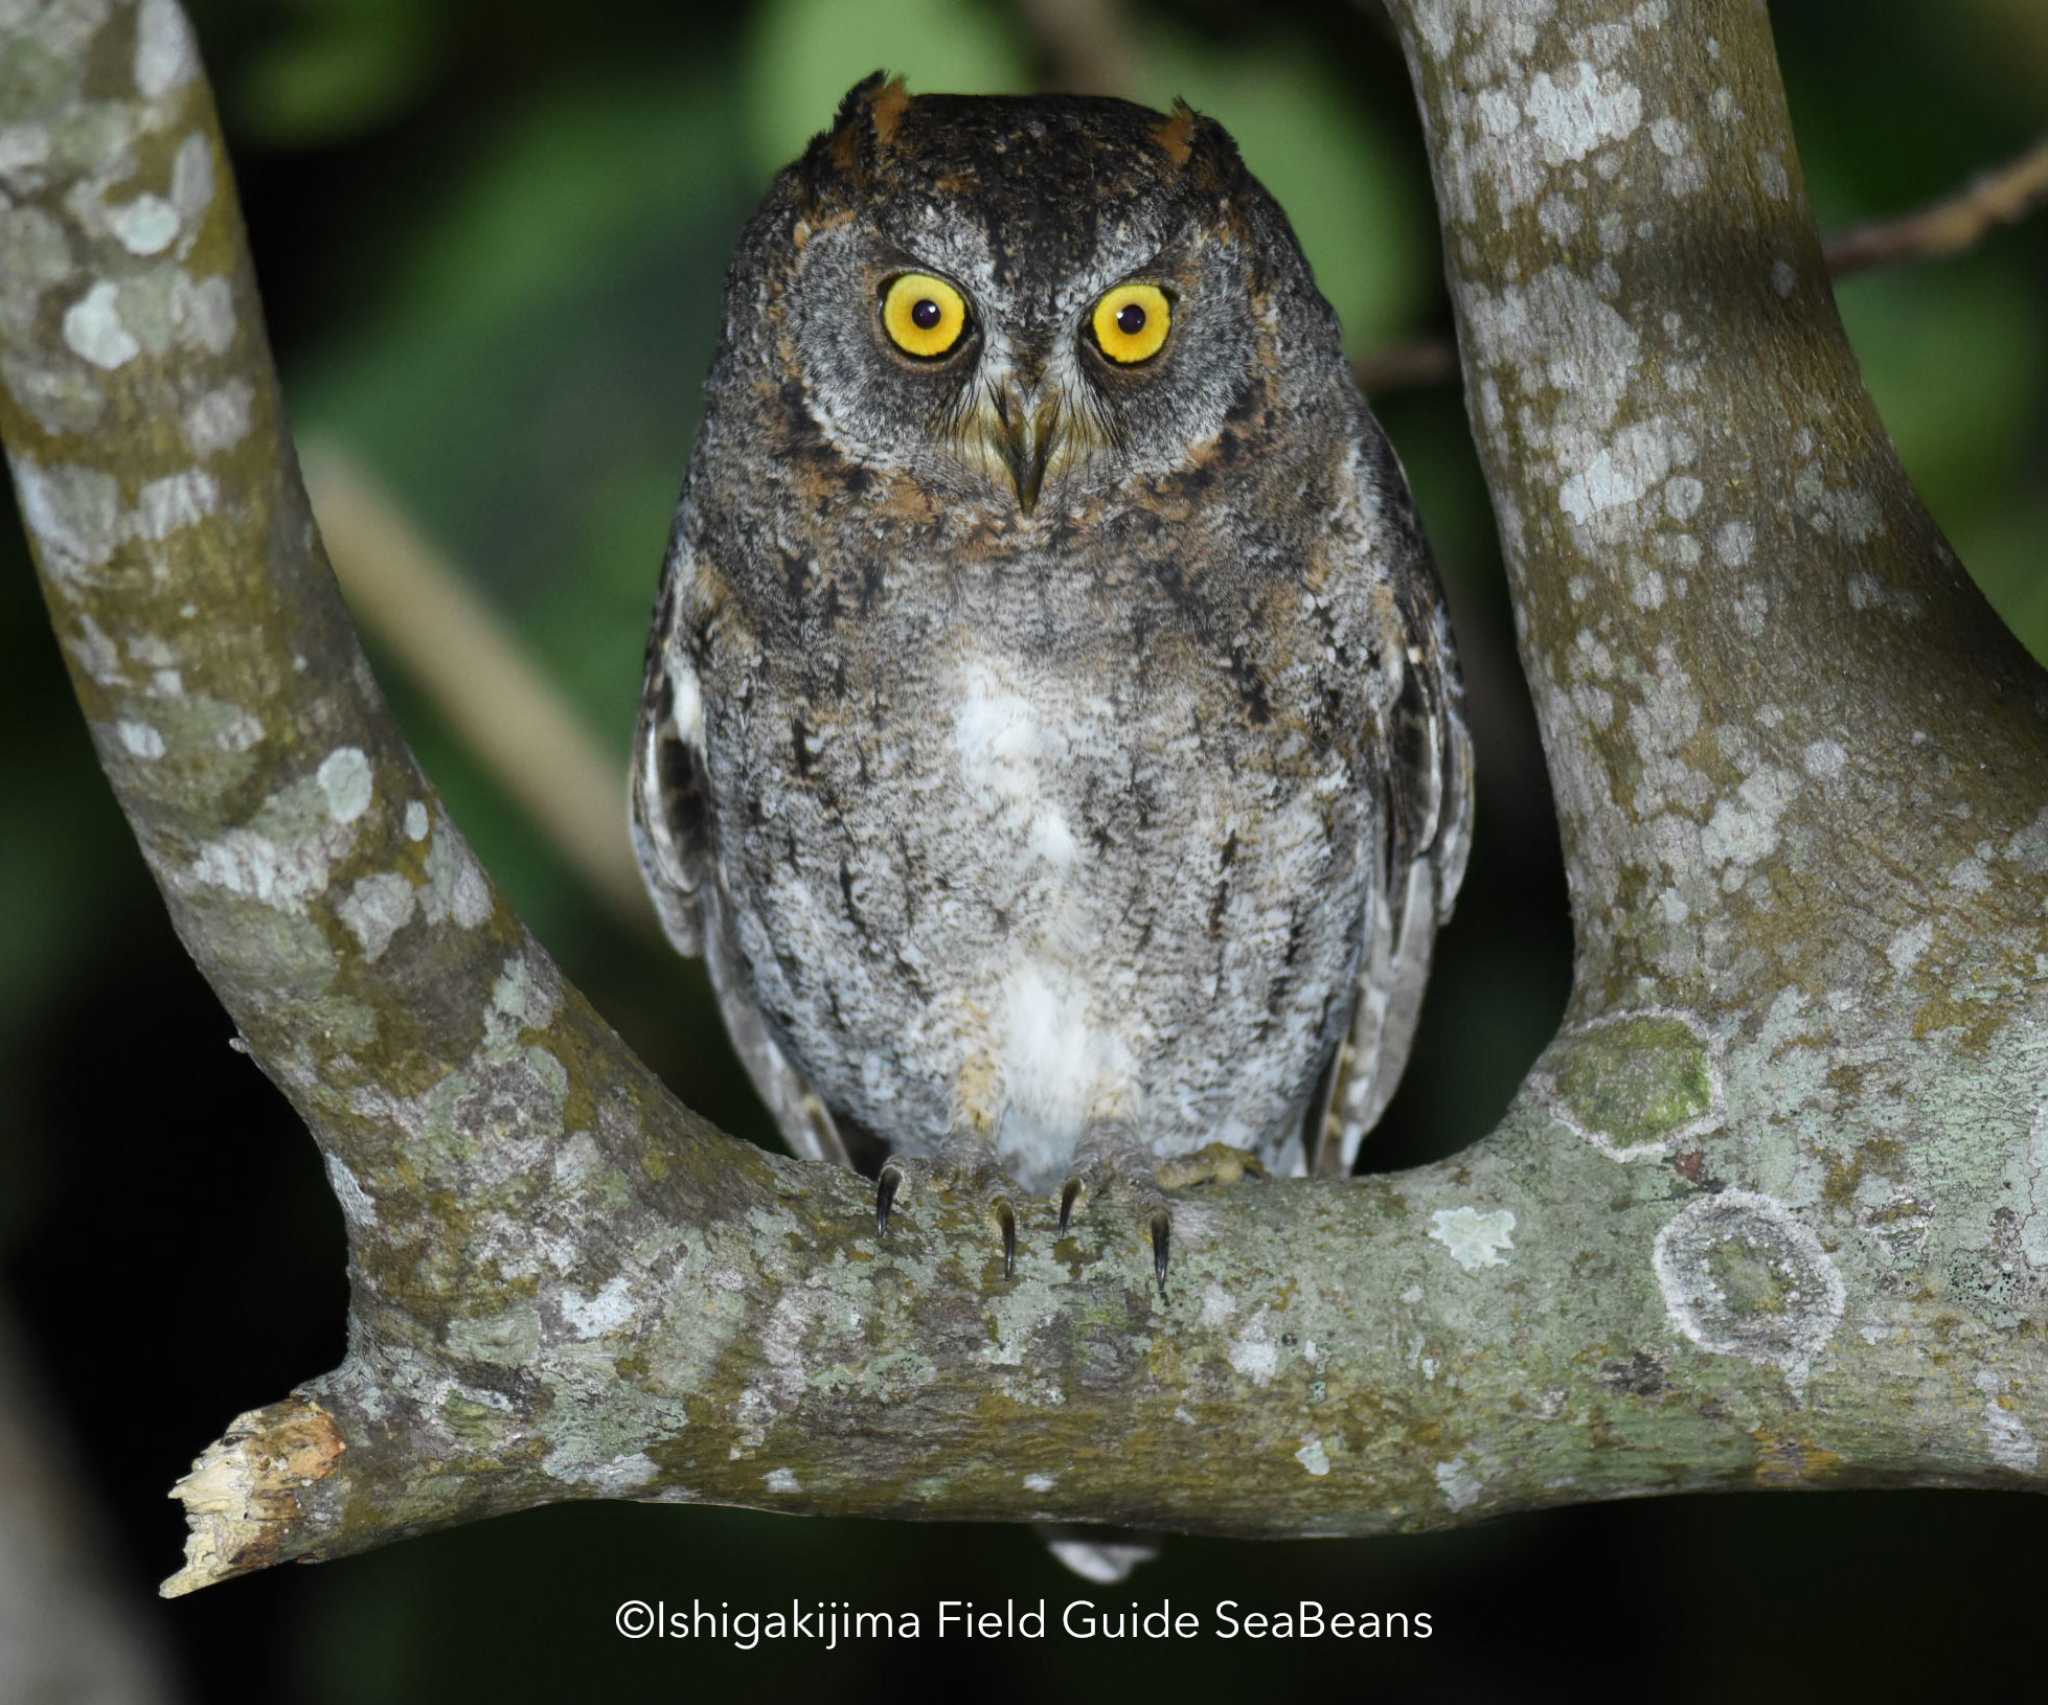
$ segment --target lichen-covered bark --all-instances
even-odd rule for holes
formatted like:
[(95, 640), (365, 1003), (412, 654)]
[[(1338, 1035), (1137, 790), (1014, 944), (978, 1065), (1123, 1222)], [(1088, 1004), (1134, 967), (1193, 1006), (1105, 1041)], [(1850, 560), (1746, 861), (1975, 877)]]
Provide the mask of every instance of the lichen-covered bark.
[(1515, 589), (1522, 649), (1557, 784), (1572, 873), (1583, 1003), (1607, 1007), (1649, 987), (1702, 1011), (1756, 1006), (1760, 992), (1869, 990), (1914, 1033), (1995, 1028), (1977, 996), (2037, 980), (2048, 723), (2042, 676), (1974, 588), (1916, 497), (1857, 376), (1819, 256), (1762, 6), (1747, 0), (1474, 7), (1420, 0), (1400, 12), (1429, 135), (1472, 416)]
[(54, 623), (108, 773), (186, 943), (321, 1147), (351, 1231), (351, 1352), (342, 1367), (236, 1422), (180, 1489), (195, 1529), (178, 1592), (281, 1559), (329, 1557), (480, 1515), (590, 1495), (908, 1516), (1088, 1519), (1239, 1534), (1406, 1531), (1545, 1503), (1735, 1485), (2042, 1484), (2048, 1248), (2048, 698), (1917, 505), (1860, 388), (1821, 277), (1762, 9), (1743, 0), (1397, 5), (1435, 160), (1466, 369), (1566, 831), (1582, 963), (1572, 1017), (1499, 1130), (1451, 1163), (1354, 1183), (1247, 1184), (1182, 1207), (1169, 1297), (1154, 1295), (1139, 1221), (1112, 1196), (1058, 1240), (1050, 1202), (1026, 1212), (1013, 1282), (969, 1202), (910, 1196), (882, 1243), (858, 1179), (739, 1146), (679, 1109), (560, 976), (489, 885), (394, 730), (350, 633), (297, 483), (226, 170), (188, 27), (172, 0), (20, 0), (0, 7), (0, 419)]

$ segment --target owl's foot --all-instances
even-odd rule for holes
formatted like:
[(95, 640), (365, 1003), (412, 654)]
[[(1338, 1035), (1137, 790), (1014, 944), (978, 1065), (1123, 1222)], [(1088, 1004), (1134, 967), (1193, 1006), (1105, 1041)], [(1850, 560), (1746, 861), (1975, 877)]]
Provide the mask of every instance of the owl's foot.
[(925, 1163), (893, 1157), (885, 1161), (878, 1176), (876, 1206), (877, 1233), (886, 1239), (897, 1200), (914, 1174), (925, 1180), (915, 1188), (982, 1198), (989, 1219), (1002, 1242), (1005, 1281), (1014, 1277), (1017, 1242), (1017, 1218), (1011, 1181), (993, 1162), (978, 1154), (944, 1157)]
[(1102, 1195), (1130, 1202), (1149, 1237), (1156, 1283), (1163, 1300), (1171, 1250), (1171, 1207), (1144, 1151), (1118, 1127), (1091, 1134), (1077, 1155), (1075, 1168), (1063, 1183), (1059, 1196), (1058, 1233), (1065, 1237), (1075, 1212)]
[(1247, 1177), (1263, 1179), (1267, 1176), (1265, 1165), (1254, 1152), (1218, 1141), (1190, 1154), (1163, 1160), (1154, 1171), (1161, 1189), (1172, 1191), (1205, 1184), (1234, 1184)]
[[(1155, 1276), (1161, 1297), (1165, 1296), (1165, 1283), (1169, 1265), (1171, 1241), (1171, 1213), (1163, 1195), (1147, 1181), (1137, 1181), (1126, 1177), (1121, 1182), (1136, 1185), (1140, 1211), (1148, 1230), (1152, 1251)], [(1059, 1200), (1058, 1236), (1066, 1236), (1075, 1210), (1099, 1192), (1100, 1184), (1093, 1185), (1077, 1173), (1063, 1183)]]
[(1100, 1143), (1088, 1145), (1096, 1150), (1096, 1158), (1077, 1168), (1063, 1183), (1059, 1197), (1059, 1235), (1065, 1236), (1075, 1211), (1103, 1190), (1118, 1191), (1132, 1198), (1150, 1239), (1155, 1278), (1161, 1297), (1165, 1298), (1172, 1243), (1172, 1206), (1167, 1193), (1207, 1184), (1233, 1184), (1247, 1177), (1264, 1179), (1267, 1170), (1255, 1154), (1217, 1141), (1197, 1152), (1149, 1165), (1138, 1159), (1129, 1144)]

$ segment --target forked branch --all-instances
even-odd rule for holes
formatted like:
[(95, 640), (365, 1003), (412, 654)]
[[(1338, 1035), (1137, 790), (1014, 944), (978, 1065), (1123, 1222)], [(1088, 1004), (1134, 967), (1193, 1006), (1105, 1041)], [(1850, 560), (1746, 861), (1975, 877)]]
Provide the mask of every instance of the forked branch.
[(881, 1244), (859, 1179), (736, 1144), (680, 1109), (549, 962), (481, 871), (394, 727), (349, 629), (298, 481), (220, 140), (188, 25), (171, 0), (15, 7), (0, 26), (0, 424), (55, 628), (103, 763), (181, 934), (257, 1060), (308, 1122), (348, 1222), (353, 1293), (348, 1360), (230, 1428), (181, 1488), (194, 1531), (178, 1593), (279, 1560), (331, 1558), (433, 1527), (567, 1498), (614, 1497), (902, 1516), (1085, 1520), (1255, 1535), (1414, 1530), (1562, 1501), (1739, 1485), (2041, 1485), (2048, 1174), (2043, 966), (2048, 804), (2043, 682), (1971, 589), (1893, 460), (1832, 314), (1761, 6), (1560, 1), (1543, 19), (1474, 1), (1415, 0), (1395, 8), (1425, 110), (1474, 417), (1508, 557), (1567, 842), (1581, 961), (1572, 1015), (1499, 1128), (1448, 1163), (1350, 1183), (1248, 1185), (1186, 1212), (1170, 1296), (1153, 1294), (1140, 1224), (1111, 1201), (1059, 1241), (1051, 1202), (1027, 1216), (1011, 1283), (966, 1202), (907, 1198)]

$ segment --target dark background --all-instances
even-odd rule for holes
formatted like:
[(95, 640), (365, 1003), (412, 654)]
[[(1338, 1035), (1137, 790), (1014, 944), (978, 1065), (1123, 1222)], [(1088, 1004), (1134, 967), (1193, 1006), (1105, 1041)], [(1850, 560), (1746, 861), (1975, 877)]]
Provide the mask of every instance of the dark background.
[[(791, 1683), (816, 1698), (961, 1684), (977, 1698), (1224, 1697), (1273, 1683), (1466, 1700), (1622, 1690), (1666, 1698), (1916, 1695), (1961, 1679), (1995, 1694), (2036, 1671), (2042, 1506), (2007, 1494), (1743, 1496), (1561, 1510), (1418, 1539), (1250, 1545), (1182, 1540), (1122, 1590), (1084, 1588), (1022, 1528), (900, 1525), (609, 1505), (548, 1509), (314, 1569), (280, 1569), (165, 1606), (148, 1595), (178, 1561), (183, 1521), (164, 1491), (229, 1420), (339, 1360), (346, 1303), (342, 1227), (310, 1141), (265, 1079), (226, 1047), (231, 1027), (180, 948), (94, 763), (4, 498), (0, 498), (0, 1063), (10, 1115), (0, 1139), (0, 1290), (105, 1549), (107, 1570), (191, 1698), (245, 1685), (282, 1700), (598, 1698)], [(1049, 66), (1020, 9), (929, 0), (767, 0), (696, 18), (653, 0), (569, 8), (533, 0), (211, 0), (193, 7), (223, 109), (292, 414), (363, 454), (515, 628), (622, 765), (665, 524), (694, 426), (729, 244), (768, 177), (862, 73), (887, 63), (920, 90), (1032, 88)], [(1480, 826), (1466, 896), (1445, 941), (1417, 1059), (1366, 1164), (1389, 1169), (1453, 1151), (1487, 1129), (1556, 1022), (1570, 981), (1563, 876), (1487, 507), (1455, 386), (1387, 396), (1379, 408), (1408, 465), (1451, 591), (1480, 737)], [(1399, 52), (1373, 19), (1341, 5), (1171, 2), (1120, 11), (1123, 91), (1158, 105), (1180, 92), (1225, 121), (1293, 217), (1358, 352), (1448, 329), (1426, 170)], [(2048, 655), (2048, 220), (1950, 262), (1847, 281), (1841, 304), (1868, 380), (1921, 491), (2009, 622)], [(1773, 8), (1810, 191), (1824, 228), (1905, 210), (2024, 146), (2048, 118), (2048, 10), (2036, 0), (1815, 0)], [(474, 844), (567, 972), (684, 1096), (731, 1129), (772, 1141), (712, 1022), (699, 974), (588, 891), (451, 736), (412, 682), (380, 669), (404, 726)], [(1287, 1603), (1432, 1613), (1428, 1642), (867, 1645), (849, 1650), (621, 1641), (609, 1624), (620, 1599), (756, 1607), (830, 1598), (929, 1615), (938, 1598)]]

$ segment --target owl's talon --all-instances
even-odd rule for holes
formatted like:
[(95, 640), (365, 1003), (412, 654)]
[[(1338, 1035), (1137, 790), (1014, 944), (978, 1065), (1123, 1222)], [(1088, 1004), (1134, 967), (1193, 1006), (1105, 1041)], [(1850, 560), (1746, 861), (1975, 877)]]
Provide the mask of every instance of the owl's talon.
[(1120, 1202), (1128, 1200), (1149, 1235), (1155, 1281), (1164, 1300), (1170, 1255), (1171, 1217), (1156, 1170), (1145, 1159), (1110, 1148), (1107, 1154), (1098, 1148), (1083, 1159), (1062, 1185), (1059, 1198), (1059, 1234), (1066, 1235), (1076, 1208), (1092, 1201), (1098, 1191), (1105, 1191)]
[(1012, 1206), (1006, 1198), (996, 1203), (996, 1215), (1001, 1229), (1004, 1252), (1004, 1276), (1007, 1281), (1014, 1277), (1017, 1236), (1016, 1217)]
[(892, 1207), (902, 1182), (902, 1173), (895, 1165), (884, 1165), (879, 1174), (876, 1203), (876, 1216), (878, 1235), (885, 1238), (888, 1232)]

